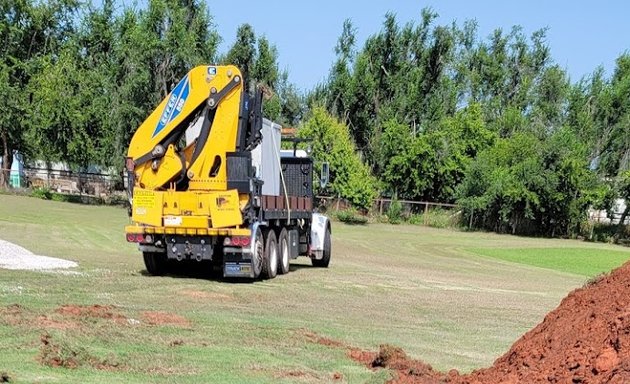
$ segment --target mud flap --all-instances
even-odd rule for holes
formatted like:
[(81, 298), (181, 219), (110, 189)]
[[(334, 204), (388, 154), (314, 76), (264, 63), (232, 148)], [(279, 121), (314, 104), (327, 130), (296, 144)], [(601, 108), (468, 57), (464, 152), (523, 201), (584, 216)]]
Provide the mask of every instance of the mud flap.
[(323, 258), (324, 242), (326, 229), (330, 226), (328, 217), (317, 213), (313, 213), (312, 218), (310, 238), (310, 252), (309, 256), (314, 259), (319, 260)]

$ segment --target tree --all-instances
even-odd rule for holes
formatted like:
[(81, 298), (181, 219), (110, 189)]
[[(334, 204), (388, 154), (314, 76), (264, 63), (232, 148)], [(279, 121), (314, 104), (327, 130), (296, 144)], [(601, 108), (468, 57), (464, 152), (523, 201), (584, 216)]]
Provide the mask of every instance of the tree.
[(73, 19), (79, 2), (72, 0), (56, 0), (37, 4), (26, 0), (0, 2), (0, 26), (0, 41), (4, 42), (0, 55), (0, 108), (3, 112), (0, 118), (0, 141), (3, 170), (0, 174), (0, 186), (6, 186), (8, 181), (8, 169), (11, 165), (14, 150), (29, 152), (29, 146), (26, 142), (24, 135), (30, 124), (29, 113), (31, 108), (29, 94), (25, 92), (32, 77), (38, 73), (42, 59), (53, 54), (74, 30)]
[(298, 131), (298, 136), (312, 140), (312, 151), (315, 164), (315, 169), (319, 174), (322, 162), (328, 162), (330, 167), (330, 182), (326, 189), (335, 196), (347, 199), (356, 206), (368, 210), (377, 195), (377, 181), (370, 173), (369, 168), (361, 162), (351, 138), (347, 127), (325, 111), (324, 107), (317, 107), (312, 110), (310, 116)]
[(254, 67), (254, 62), (256, 58), (256, 38), (253, 28), (248, 24), (243, 24), (237, 29), (236, 40), (228, 52), (226, 57), (224, 63), (234, 65), (238, 67), (246, 81), (246, 89), (250, 90), (252, 86), (256, 84), (250, 76), (250, 73)]
[(458, 188), (458, 203), (464, 208), (468, 215), (475, 215), (474, 226), (500, 232), (509, 232), (515, 234), (531, 234), (552, 236), (576, 234), (580, 224), (586, 216), (588, 206), (594, 201), (592, 191), (597, 189), (599, 182), (592, 171), (588, 170), (587, 149), (569, 129), (561, 129), (542, 139), (530, 132), (518, 133), (509, 138), (499, 139), (494, 146), (482, 151), (471, 164), (463, 181)]
[(277, 61), (277, 56), (278, 56), (276, 47), (270, 44), (265, 36), (258, 38), (257, 50), (256, 53), (257, 55), (252, 67), (251, 75), (257, 82), (273, 89), (276, 89), (279, 81), (279, 71)]
[(487, 128), (482, 116), (481, 106), (473, 104), (457, 113), (454, 117), (444, 119), (439, 123), (439, 127), (429, 132), (414, 132), (412, 128), (391, 119), (383, 125), (383, 133), (378, 140), (379, 154), (378, 161), (382, 166), (381, 175), (389, 194), (409, 199), (450, 202), (455, 201), (455, 189), (464, 177), (469, 163), (476, 157), (477, 153), (491, 146), (495, 139), (495, 134)]
[(253, 29), (250, 24), (243, 24), (238, 28), (236, 40), (225, 57), (221, 58), (220, 62), (237, 66), (241, 71), (246, 80), (246, 89), (250, 91), (258, 87), (262, 87), (267, 97), (263, 105), (263, 112), (266, 117), (283, 125), (296, 126), (303, 115), (303, 104), (302, 97), (297, 90), (294, 84), (290, 83), (288, 72), (279, 69), (277, 48), (264, 36), (257, 38)]

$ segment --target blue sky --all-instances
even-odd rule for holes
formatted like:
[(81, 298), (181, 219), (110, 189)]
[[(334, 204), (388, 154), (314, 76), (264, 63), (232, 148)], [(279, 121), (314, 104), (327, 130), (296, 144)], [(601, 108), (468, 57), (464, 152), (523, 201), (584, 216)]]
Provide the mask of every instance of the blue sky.
[(509, 31), (513, 25), (521, 25), (527, 34), (544, 27), (549, 27), (547, 38), (555, 62), (567, 69), (573, 82), (592, 72), (598, 65), (603, 65), (608, 75), (614, 68), (614, 60), (625, 51), (630, 51), (630, 1), (581, 1), (554, 0), (500, 1), (479, 0), (471, 1), (456, 1), (452, 0), (430, 1), (393, 0), (389, 1), (357, 1), (329, 0), (307, 1), (268, 0), (264, 1), (246, 0), (236, 1), (206, 0), (218, 31), (223, 38), (220, 51), (225, 52), (234, 41), (237, 27), (243, 23), (251, 23), (257, 35), (264, 35), (278, 48), (280, 67), (289, 70), (290, 80), (303, 90), (308, 90), (326, 77), (335, 58), (334, 47), (342, 29), (342, 23), (347, 18), (351, 19), (357, 31), (357, 46), (362, 47), (366, 38), (380, 30), (386, 12), (390, 11), (396, 14), (401, 24), (411, 20), (419, 20), (421, 8), (429, 6), (440, 15), (436, 23), (449, 24), (453, 21), (460, 23), (468, 19), (477, 19), (480, 36), (486, 37), (497, 27)]

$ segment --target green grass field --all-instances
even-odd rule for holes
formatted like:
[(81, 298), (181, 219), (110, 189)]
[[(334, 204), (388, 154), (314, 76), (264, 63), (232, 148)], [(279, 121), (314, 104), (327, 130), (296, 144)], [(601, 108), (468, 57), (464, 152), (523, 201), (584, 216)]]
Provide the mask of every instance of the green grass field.
[[(373, 372), (347, 358), (345, 349), (312, 342), (312, 333), (363, 349), (375, 351), (382, 342), (401, 346), (411, 357), (420, 358), (441, 370), (455, 368), (464, 372), (490, 364), (523, 333), (536, 324), (572, 289), (582, 286), (589, 278), (630, 260), (630, 250), (609, 245), (566, 240), (537, 239), (406, 226), (383, 225), (347, 226), (333, 222), (333, 257), (330, 269), (314, 269), (304, 257), (292, 263), (291, 273), (269, 281), (238, 283), (214, 278), (173, 276), (159, 277), (146, 276), (139, 251), (124, 241), (123, 226), (128, 222), (125, 209), (45, 201), (34, 198), (0, 195), (0, 239), (16, 243), (35, 253), (78, 261), (77, 273), (62, 273), (0, 270), (0, 372), (6, 372), (13, 382), (66, 383), (202, 383), (318, 383), (322, 382), (383, 383), (390, 375), (384, 371)], [(97, 315), (69, 314), (64, 308), (79, 308), (90, 305)], [(47, 362), (56, 357), (76, 368), (50, 367), (41, 363), (42, 357)], [(151, 321), (157, 314), (164, 322)]]

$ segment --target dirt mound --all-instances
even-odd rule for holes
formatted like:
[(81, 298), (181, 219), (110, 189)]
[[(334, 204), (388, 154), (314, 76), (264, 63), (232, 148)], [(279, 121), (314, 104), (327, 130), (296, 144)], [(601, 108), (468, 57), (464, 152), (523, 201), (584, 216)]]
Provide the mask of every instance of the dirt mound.
[(389, 383), (408, 383), (431, 384), (445, 383), (460, 384), (517, 384), (522, 383), (593, 384), (602, 383), (617, 384), (630, 383), (630, 263), (626, 263), (609, 275), (570, 293), (559, 306), (545, 317), (544, 321), (519, 339), (506, 354), (496, 360), (492, 367), (475, 371), (467, 375), (460, 375), (454, 370), (447, 374), (434, 371), (427, 365), (419, 361), (408, 359), (402, 350), (386, 346), (370, 361), (366, 361), (369, 353), (350, 352), (350, 356), (370, 367), (381, 366), (395, 370), (397, 375)]
[(630, 383), (630, 262), (585, 287), (571, 292), (558, 307), (547, 315), (543, 322), (527, 333), (516, 342), (507, 353), (498, 359), (491, 368), (477, 371), (466, 377), (461, 383), (497, 383), (499, 378), (507, 383)]
[(398, 376), (395, 383), (414, 383), (416, 377), (423, 377), (427, 383), (436, 382), (443, 379), (444, 375), (438, 371), (434, 371), (431, 366), (421, 361), (409, 359), (406, 354), (401, 348), (389, 345), (381, 345), (379, 352), (371, 363), (371, 367), (387, 367), (396, 371)]

